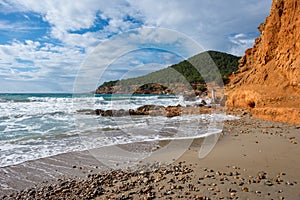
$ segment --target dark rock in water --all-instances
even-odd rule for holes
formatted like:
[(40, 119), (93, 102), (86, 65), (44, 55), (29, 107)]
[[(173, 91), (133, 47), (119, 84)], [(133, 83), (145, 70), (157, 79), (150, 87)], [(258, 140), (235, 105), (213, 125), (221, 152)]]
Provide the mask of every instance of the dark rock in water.
[(164, 106), (152, 105), (144, 105), (139, 107), (138, 106), (137, 111), (146, 112), (150, 111), (151, 110), (157, 110), (164, 109)]
[(96, 115), (101, 115), (105, 112), (104, 111), (100, 109), (96, 109), (95, 111)]
[(129, 113), (130, 112), (123, 110), (125, 109), (122, 109), (118, 110), (113, 110), (112, 112), (112, 116), (117, 117), (127, 116)]
[(144, 105), (138, 108), (137, 109), (137, 110), (130, 109), (129, 112), (130, 115), (163, 115), (164, 109), (165, 107), (164, 106), (152, 105)]
[(148, 113), (141, 111), (130, 109), (129, 110), (129, 115), (148, 115)]
[(181, 105), (176, 105), (178, 106), (169, 106), (165, 108), (166, 113), (165, 116), (168, 117), (173, 117), (178, 116), (182, 114), (182, 110)]
[(105, 111), (101, 114), (101, 115), (105, 117), (109, 117), (113, 116), (113, 110), (107, 110)]
[(178, 116), (184, 114), (206, 114), (210, 113), (210, 106), (204, 106), (203, 104), (207, 104), (203, 102), (204, 103), (199, 107), (204, 107), (202, 108), (196, 108), (200, 106), (193, 106), (183, 107), (179, 104), (176, 106), (170, 106), (166, 107), (157, 105), (144, 105), (137, 108), (136, 110), (132, 109), (126, 110), (122, 109), (118, 110), (105, 110), (97, 109), (93, 112), (97, 115), (100, 115), (104, 117), (119, 117), (131, 115), (134, 116), (142, 115), (141, 116), (147, 115), (154, 116), (160, 116), (173, 117)]
[(105, 111), (100, 109), (96, 109), (95, 111), (96, 115), (100, 115), (106, 117), (118, 117), (125, 116), (129, 114), (129, 112), (124, 110), (125, 109), (115, 110), (107, 110)]
[[(75, 112), (82, 114), (90, 115), (94, 115), (95, 114), (95, 110), (91, 109), (84, 109), (82, 110), (78, 110)], [(97, 112), (96, 113), (97, 115)]]

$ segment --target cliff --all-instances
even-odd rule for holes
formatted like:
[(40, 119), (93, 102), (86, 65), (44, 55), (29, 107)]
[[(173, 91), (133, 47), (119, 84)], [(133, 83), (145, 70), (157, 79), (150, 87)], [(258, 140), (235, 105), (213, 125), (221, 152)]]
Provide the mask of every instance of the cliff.
[(297, 0), (274, 0), (271, 9), (270, 14), (266, 19), (258, 28), (261, 33), (260, 37), (256, 39), (253, 48), (246, 50), (245, 55), (239, 62), (239, 69), (237, 73), (233, 74), (230, 78), (230, 82), (227, 88), (227, 105), (229, 109), (234, 109), (239, 108), (248, 109), (253, 112), (254, 117), (267, 119), (276, 121), (280, 121), (300, 124), (300, 2)]

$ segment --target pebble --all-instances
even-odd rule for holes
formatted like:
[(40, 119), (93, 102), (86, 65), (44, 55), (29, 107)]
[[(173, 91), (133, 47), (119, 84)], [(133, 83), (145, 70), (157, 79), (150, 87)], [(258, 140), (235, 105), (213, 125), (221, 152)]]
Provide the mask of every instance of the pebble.
[(266, 173), (264, 171), (260, 171), (260, 173), (259, 171), (257, 175), (258, 179), (265, 179), (266, 177)]
[(295, 185), (291, 182), (287, 181), (286, 184), (291, 186)]
[(229, 187), (228, 192), (234, 193), (238, 192), (237, 191), (231, 188), (230, 189)]
[(231, 191), (230, 196), (235, 196), (237, 194), (233, 192), (232, 193)]
[(268, 186), (272, 186), (273, 184), (270, 180), (266, 180), (264, 184)]
[[(143, 169), (133, 172), (130, 170), (120, 170), (112, 171), (101, 174), (91, 174), (83, 179), (60, 179), (54, 184), (49, 184), (44, 187), (38, 187), (17, 193), (11, 197), (6, 197), (9, 199), (17, 199), (18, 195), (22, 199), (66, 199), (87, 198), (94, 199), (98, 197), (102, 199), (156, 199), (163, 198), (167, 195), (166, 199), (210, 199), (203, 195), (207, 194), (214, 199), (225, 199), (222, 195), (227, 194), (228, 198), (235, 199), (240, 199), (241, 191), (246, 193), (242, 195), (266, 194), (266, 189), (271, 194), (273, 192), (279, 196), (284, 194), (284, 187), (292, 186), (296, 183), (291, 180), (283, 182), (281, 177), (287, 174), (282, 172), (274, 178), (267, 179), (267, 173), (261, 170), (254, 176), (244, 174), (244, 171), (235, 166), (230, 167), (228, 172), (222, 172), (215, 170), (206, 168), (201, 174), (193, 173), (192, 169), (186, 164), (183, 163), (179, 164), (173, 164), (164, 168), (160, 168), (156, 167), (155, 171), (151, 171)], [(258, 186), (261, 191), (257, 190), (251, 194), (252, 187), (256, 188)], [(230, 173), (230, 168), (237, 169)], [(231, 188), (225, 189), (229, 184)], [(276, 183), (283, 183), (282, 185), (274, 184)]]

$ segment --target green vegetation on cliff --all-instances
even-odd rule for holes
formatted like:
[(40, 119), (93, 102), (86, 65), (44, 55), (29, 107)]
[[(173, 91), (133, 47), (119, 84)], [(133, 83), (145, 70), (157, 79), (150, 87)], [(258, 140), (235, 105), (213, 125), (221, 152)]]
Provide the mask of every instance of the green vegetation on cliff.
[(225, 84), (228, 82), (228, 77), (232, 72), (237, 71), (238, 67), (238, 63), (239, 57), (225, 53), (213, 51), (207, 51), (194, 56), (177, 64), (175, 64), (164, 69), (153, 72), (147, 75), (142, 76), (134, 78), (127, 79), (119, 81), (112, 81), (106, 82), (99, 86), (98, 91), (106, 87), (112, 87), (116, 84), (127, 85), (142, 85), (150, 83), (168, 84), (175, 83), (185, 83), (187, 82), (191, 84), (205, 84), (206, 82), (223, 80)]

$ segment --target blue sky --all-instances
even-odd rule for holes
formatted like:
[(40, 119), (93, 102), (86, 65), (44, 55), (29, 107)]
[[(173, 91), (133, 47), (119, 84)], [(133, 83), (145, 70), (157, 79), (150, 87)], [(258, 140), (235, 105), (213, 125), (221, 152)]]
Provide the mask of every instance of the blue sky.
[[(0, 92), (72, 92), (74, 88), (74, 81), (93, 52), (101, 45), (111, 45), (110, 40), (118, 35), (128, 31), (147, 27), (162, 28), (178, 31), (179, 35), (183, 34), (201, 46), (203, 50), (216, 50), (231, 53), (237, 55), (242, 55), (246, 49), (252, 46), (255, 38), (259, 35), (257, 28), (269, 13), (271, 5), (271, 0), (230, 0), (226, 1), (218, 0), (190, 0), (186, 1), (176, 0), (166, 0), (162, 1), (154, 0), (70, 0), (0, 0)], [(150, 43), (144, 48), (120, 55), (117, 54), (118, 50), (134, 42), (144, 42), (145, 38), (136, 36), (134, 40), (129, 39), (131, 43), (119, 41), (119, 45), (112, 47), (101, 47), (103, 61), (109, 54), (111, 58), (106, 61), (113, 61), (105, 71), (106, 75), (96, 74), (96, 78), (101, 81), (113, 80), (120, 77), (128, 77), (140, 75), (162, 68), (179, 61), (183, 57), (187, 57), (196, 52), (187, 50), (188, 54), (176, 55), (176, 49), (178, 45), (178, 37), (161, 34), (155, 34), (150, 42), (163, 43), (158, 49), (152, 48)], [(189, 48), (188, 44), (183, 48)]]

